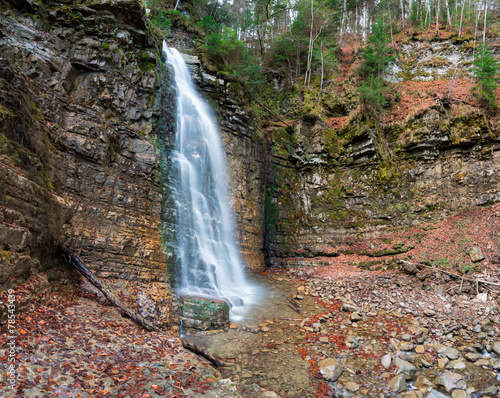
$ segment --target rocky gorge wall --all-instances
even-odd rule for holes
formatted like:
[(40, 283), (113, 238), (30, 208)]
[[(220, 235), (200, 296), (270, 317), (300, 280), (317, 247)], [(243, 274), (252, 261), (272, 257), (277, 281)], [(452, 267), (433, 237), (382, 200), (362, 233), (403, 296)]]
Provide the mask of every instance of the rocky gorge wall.
[[(395, 112), (406, 106), (405, 114), (396, 121), (382, 122), (356, 112), (357, 102), (348, 87), (355, 75), (349, 73), (342, 89), (333, 83), (324, 93), (317, 108), (300, 116), (292, 126), (269, 128), (272, 156), (266, 202), (268, 265), (309, 265), (327, 263), (329, 257), (355, 253), (375, 257), (408, 252), (414, 245), (397, 244), (393, 247), (377, 248), (376, 239), (389, 231), (416, 228), (431, 228), (436, 222), (456, 213), (479, 206), (488, 206), (500, 201), (500, 140), (498, 118), (486, 113), (463, 94), (463, 87), (469, 87), (469, 67), (472, 59), (473, 45), (471, 38), (459, 40), (455, 37), (432, 41), (410, 40), (399, 44), (398, 57), (385, 79), (400, 83), (395, 87), (402, 93), (400, 102), (392, 106)], [(488, 38), (490, 47), (498, 54), (498, 39)], [(412, 89), (417, 100), (412, 103), (405, 100)], [(420, 87), (404, 86), (424, 82)], [(444, 85), (439, 96), (435, 88)], [(500, 253), (499, 246), (489, 251)]]
[[(171, 288), (175, 246), (174, 210), (168, 182), (169, 154), (173, 141), (175, 118), (175, 99), (168, 71), (157, 59), (159, 44), (154, 41), (142, 7), (137, 1), (115, 0), (34, 3), (13, 0), (9, 3), (3, 2), (0, 17), (0, 172), (1, 259), (0, 288), (6, 289), (47, 267), (51, 267), (64, 260), (58, 251), (58, 244), (68, 245), (78, 252), (91, 271), (125, 293), (128, 302), (144, 316), (168, 329), (177, 323), (176, 301)], [(247, 113), (229, 97), (224, 82), (202, 71), (198, 60), (190, 63), (200, 87), (212, 101), (220, 121), (232, 182), (233, 201), (239, 240), (246, 265), (252, 268), (263, 268), (263, 200), (264, 182), (261, 165), (263, 146), (254, 140)], [(186, 37), (185, 41), (192, 44), (192, 38)]]
[(172, 257), (163, 244), (160, 216), (162, 191), (159, 176), (158, 156), (153, 129), (156, 55), (154, 46), (149, 40), (143, 10), (136, 1), (24, 4), (13, 2), (13, 7), (6, 7), (0, 18), (0, 57), (2, 64), (1, 128), (3, 141), (1, 165), (3, 169), (2, 194), (3, 229), (24, 230), (27, 239), (7, 246), (2, 238), (3, 253), (2, 288), (8, 287), (13, 278), (26, 277), (58, 261), (57, 244), (65, 244), (80, 252), (82, 259), (96, 275), (111, 280), (134, 280), (139, 290), (135, 303), (139, 311), (169, 328), (176, 317), (167, 266)]

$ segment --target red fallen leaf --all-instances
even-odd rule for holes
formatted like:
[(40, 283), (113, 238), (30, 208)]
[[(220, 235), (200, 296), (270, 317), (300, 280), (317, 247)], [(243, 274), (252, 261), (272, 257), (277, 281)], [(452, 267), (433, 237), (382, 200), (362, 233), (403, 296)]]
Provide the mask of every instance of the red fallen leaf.
[(84, 377), (88, 380), (92, 380), (93, 379), (93, 375), (89, 374)]
[(22, 335), (26, 334), (26, 331), (22, 329), (19, 329), (19, 331)]
[(214, 382), (214, 379), (213, 379), (209, 377), (205, 378), (205, 381), (209, 383)]

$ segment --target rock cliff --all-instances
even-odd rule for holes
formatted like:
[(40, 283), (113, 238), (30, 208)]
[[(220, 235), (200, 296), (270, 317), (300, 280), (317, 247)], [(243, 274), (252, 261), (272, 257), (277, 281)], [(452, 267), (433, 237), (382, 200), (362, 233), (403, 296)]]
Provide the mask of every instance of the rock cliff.
[[(0, 19), (0, 165), (1, 169), (0, 194), (1, 288), (6, 289), (29, 276), (62, 260), (57, 248), (59, 244), (69, 245), (80, 252), (82, 258), (92, 271), (124, 291), (130, 302), (141, 314), (166, 327), (176, 324), (175, 300), (171, 290), (175, 245), (174, 211), (169, 191), (169, 152), (173, 142), (175, 103), (168, 70), (159, 59), (159, 43), (146, 20), (144, 8), (136, 1), (120, 0), (53, 2), (36, 3), (13, 0), (3, 4)], [(220, 121), (231, 177), (235, 217), (238, 224), (238, 238), (247, 267), (263, 268), (263, 194), (265, 180), (262, 173), (263, 145), (255, 140), (248, 113), (229, 96), (226, 83), (204, 72), (198, 60), (193, 56), (190, 65), (200, 88), (213, 103)], [(185, 36), (184, 51), (192, 51), (193, 39), (183, 31), (177, 37)]]
[(153, 44), (149, 39), (143, 8), (134, 1), (69, 2), (24, 3), (13, 1), (10, 6), (3, 4), (0, 19), (1, 105), (2, 229), (10, 238), (2, 239), (2, 288), (10, 286), (13, 278), (26, 277), (41, 267), (49, 267), (61, 257), (57, 255), (57, 244), (63, 243), (81, 251), (82, 258), (98, 276), (115, 280), (133, 280), (142, 285), (140, 290), (147, 296), (135, 303), (157, 302), (156, 319), (165, 326), (171, 325), (174, 314), (167, 265), (172, 256), (162, 244), (160, 215), (162, 194), (159, 176), (159, 159), (155, 144), (157, 140), (153, 128), (156, 54)]
[[(267, 229), (267, 252), (269, 264), (317, 264), (329, 257), (352, 253), (376, 256), (408, 252), (413, 247), (407, 246), (377, 250), (376, 238), (389, 231), (404, 228), (431, 228), (434, 223), (450, 215), (479, 206), (488, 206), (500, 201), (500, 139), (497, 116), (485, 113), (470, 96), (469, 64), (472, 59), (473, 44), (471, 38), (455, 43), (450, 39), (428, 42), (414, 41), (399, 43), (400, 56), (385, 79), (398, 83), (395, 87), (401, 97), (387, 118), (361, 114), (356, 111), (356, 98), (349, 86), (356, 77), (350, 71), (343, 82), (329, 82), (317, 107), (297, 117), (292, 127), (268, 127), (272, 156), (266, 201)], [(490, 46), (498, 50), (497, 40), (490, 39)], [(409, 57), (413, 63), (406, 66)], [(491, 252), (500, 252), (499, 246)], [(354, 54), (352, 64), (356, 64)]]

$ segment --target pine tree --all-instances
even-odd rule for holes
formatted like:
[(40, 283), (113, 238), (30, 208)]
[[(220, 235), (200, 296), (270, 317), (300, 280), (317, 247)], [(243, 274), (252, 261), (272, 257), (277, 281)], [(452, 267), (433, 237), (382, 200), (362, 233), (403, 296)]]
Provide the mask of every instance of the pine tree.
[(360, 70), (360, 74), (365, 77), (380, 77), (386, 70), (389, 63), (394, 60), (393, 49), (389, 47), (390, 40), (388, 35), (386, 32), (386, 26), (379, 20), (372, 28), (372, 33), (368, 38), (369, 43), (363, 53), (362, 57), (365, 62)]
[(364, 63), (359, 70), (360, 75), (366, 79), (357, 90), (359, 95), (360, 102), (362, 109), (366, 112), (373, 111), (378, 112), (390, 104), (391, 91), (385, 82), (382, 77), (389, 64), (395, 57), (393, 54), (393, 49), (389, 47), (389, 37), (386, 32), (386, 28), (382, 22), (378, 21), (372, 28), (372, 33), (368, 38), (369, 43), (364, 51), (362, 56)]
[(474, 95), (488, 108), (493, 109), (497, 109), (496, 96), (496, 90), (498, 86), (499, 77), (497, 76), (500, 69), (500, 64), (493, 56), (486, 45), (483, 44), (476, 55), (473, 61), (473, 65), (470, 69), (475, 78), (476, 84), (473, 88)]

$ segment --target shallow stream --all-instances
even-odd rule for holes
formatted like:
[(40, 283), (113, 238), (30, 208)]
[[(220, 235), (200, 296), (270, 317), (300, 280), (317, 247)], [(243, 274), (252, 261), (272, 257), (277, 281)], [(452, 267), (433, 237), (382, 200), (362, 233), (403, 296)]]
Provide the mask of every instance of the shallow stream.
[(300, 326), (304, 318), (326, 311), (323, 307), (316, 305), (310, 296), (299, 301), (301, 314), (291, 309), (287, 298), (296, 293), (297, 284), (258, 275), (252, 280), (261, 286), (263, 293), (259, 303), (252, 308), (228, 331), (209, 334), (188, 335), (184, 337), (194, 343), (202, 346), (215, 356), (227, 362), (230, 366), (220, 369), (223, 377), (242, 384), (255, 383), (265, 388), (273, 390), (282, 396), (297, 397), (313, 396), (317, 388), (315, 380), (310, 377), (310, 365), (307, 358), (303, 359), (297, 348), (300, 339), (304, 341), (304, 331)]

